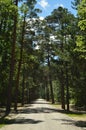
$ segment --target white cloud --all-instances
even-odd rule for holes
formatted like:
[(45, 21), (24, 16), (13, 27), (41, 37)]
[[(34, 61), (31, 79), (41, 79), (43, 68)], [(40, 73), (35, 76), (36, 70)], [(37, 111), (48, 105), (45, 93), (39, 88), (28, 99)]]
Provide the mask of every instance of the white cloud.
[(45, 0), (39, 0), (41, 1), (37, 3), (41, 6), (41, 7), (45, 9), (45, 8), (49, 6), (49, 3)]
[(42, 20), (44, 20), (44, 17), (41, 16), (39, 19)]

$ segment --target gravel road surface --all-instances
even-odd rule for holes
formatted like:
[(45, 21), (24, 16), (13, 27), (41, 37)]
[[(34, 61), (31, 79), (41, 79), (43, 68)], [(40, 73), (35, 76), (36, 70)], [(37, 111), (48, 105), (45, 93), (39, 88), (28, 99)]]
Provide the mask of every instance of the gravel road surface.
[(83, 128), (79, 127), (76, 122), (77, 121), (75, 121), (71, 118), (65, 114), (61, 112), (53, 106), (49, 104), (49, 103), (42, 99), (38, 99), (38, 100), (29, 106), (30, 105), (25, 106), (24, 108), (20, 110), (16, 117), (16, 119), (12, 121), (4, 127), (3, 126), (0, 130), (83, 130)]

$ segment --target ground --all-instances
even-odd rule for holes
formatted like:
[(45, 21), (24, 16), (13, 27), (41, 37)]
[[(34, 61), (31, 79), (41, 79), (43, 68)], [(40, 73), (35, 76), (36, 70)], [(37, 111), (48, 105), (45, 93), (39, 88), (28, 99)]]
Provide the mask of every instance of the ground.
[(18, 114), (12, 114), (12, 113), (8, 116), (6, 122), (7, 120), (7, 125), (6, 125), (0, 129), (1, 130), (82, 130), (86, 129), (86, 126), (85, 125), (81, 125), (81, 123), (86, 123), (86, 121), (80, 122), (80, 120), (78, 120), (78, 121), (71, 117), (70, 117), (61, 110), (56, 108), (56, 107), (51, 105), (51, 104), (42, 99), (38, 99), (40, 100), (36, 100), (33, 104), (29, 105), (27, 105), (24, 107), (20, 109)]

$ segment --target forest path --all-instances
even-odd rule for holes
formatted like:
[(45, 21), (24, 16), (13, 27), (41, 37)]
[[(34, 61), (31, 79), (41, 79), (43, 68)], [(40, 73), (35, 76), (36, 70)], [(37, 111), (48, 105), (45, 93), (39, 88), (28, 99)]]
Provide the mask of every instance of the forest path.
[(23, 108), (25, 109), (20, 110), (19, 113), (16, 118), (14, 122), (14, 119), (12, 123), (12, 120), (11, 123), (7, 125), (6, 126), (1, 128), (0, 130), (83, 130), (83, 129), (77, 126), (75, 121), (71, 118), (65, 114), (63, 113), (62, 113), (53, 106), (49, 104), (49, 103), (42, 99), (39, 99), (37, 100), (32, 104), (30, 105), (32, 106), (27, 105), (27, 106)]

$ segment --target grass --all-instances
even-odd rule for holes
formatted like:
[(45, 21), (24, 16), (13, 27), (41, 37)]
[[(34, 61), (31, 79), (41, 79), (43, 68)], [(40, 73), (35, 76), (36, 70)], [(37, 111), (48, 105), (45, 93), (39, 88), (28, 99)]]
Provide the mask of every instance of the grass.
[(75, 113), (71, 112), (73, 113), (69, 112), (71, 113), (67, 113), (67, 115), (77, 120), (85, 120), (86, 122), (86, 114), (84, 112), (83, 114), (81, 113), (73, 112)]
[(1, 128), (6, 125), (4, 124), (0, 124), (0, 128)]
[(1, 129), (4, 125), (5, 127), (5, 120), (1, 118), (0, 121), (0, 127)]
[(15, 119), (10, 120), (12, 119), (2, 118), (0, 118), (0, 128), (3, 127), (8, 124), (12, 124), (14, 120)]
[(78, 113), (70, 113), (72, 112), (68, 113), (69, 116), (74, 117), (86, 117), (86, 114)]
[(85, 120), (86, 122), (86, 112), (78, 111), (76, 111), (72, 109), (71, 111), (67, 112), (66, 110), (62, 110), (61, 107), (61, 105), (59, 104), (53, 104), (53, 106), (54, 106), (59, 110), (57, 111), (61, 110), (62, 112), (62, 113), (66, 114), (71, 117), (77, 120)]

